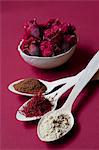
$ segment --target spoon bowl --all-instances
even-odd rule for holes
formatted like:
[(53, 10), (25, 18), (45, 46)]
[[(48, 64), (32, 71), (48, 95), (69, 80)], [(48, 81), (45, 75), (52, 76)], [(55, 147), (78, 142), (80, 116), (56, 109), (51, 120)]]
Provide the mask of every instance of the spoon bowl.
[(21, 112), (27, 104), (27, 103), (31, 101), (31, 99), (30, 99), (24, 103), (18, 110), (16, 114), (16, 119), (20, 121), (30, 121), (40, 119), (40, 117), (38, 116), (30, 117), (26, 117), (25, 114), (24, 114)]
[(23, 93), (16, 90), (15, 91), (14, 85), (19, 83), (25, 79), (21, 79), (16, 81), (15, 81), (8, 86), (8, 89), (12, 92), (19, 95), (28, 96), (33, 96), (33, 94)]
[[(72, 128), (74, 124), (74, 118), (71, 112), (69, 111), (64, 110), (66, 109), (62, 110), (64, 109), (57, 109), (57, 110), (46, 113), (40, 120), (37, 127), (37, 133), (40, 140), (43, 141), (49, 142), (57, 140), (62, 137), (69, 132)], [(53, 124), (53, 122), (49, 119), (54, 116), (54, 118), (58, 116), (58, 117), (63, 115), (65, 115), (68, 120), (68, 124), (63, 124), (64, 120), (62, 123), (61, 121), (61, 126), (65, 126), (65, 130), (63, 127), (62, 130), (56, 137), (56, 135), (55, 130), (57, 130), (57, 125), (56, 128), (55, 127)], [(46, 127), (46, 123), (47, 121), (47, 125)], [(48, 135), (50, 134), (50, 136), (46, 136)], [(52, 129), (54, 128), (54, 130)], [(52, 131), (53, 130), (53, 133)]]
[[(40, 119), (42, 116), (39, 116), (27, 117), (26, 116), (22, 111), (24, 108), (25, 107), (26, 107), (28, 103), (32, 100), (32, 98), (27, 101), (17, 110), (16, 115), (16, 119), (20, 121), (31, 121)], [(51, 106), (51, 111), (55, 110), (56, 106), (57, 106), (57, 102), (52, 99), (52, 100), (51, 99), (52, 98), (48, 99), (48, 97), (49, 96), (45, 96), (45, 99), (46, 97), (49, 101), (50, 99), (51, 100), (52, 107)]]

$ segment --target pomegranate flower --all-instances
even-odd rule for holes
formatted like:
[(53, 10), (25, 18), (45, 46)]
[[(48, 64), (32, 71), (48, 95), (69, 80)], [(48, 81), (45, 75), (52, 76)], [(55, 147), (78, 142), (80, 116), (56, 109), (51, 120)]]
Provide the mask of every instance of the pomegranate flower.
[(49, 57), (53, 55), (53, 43), (50, 41), (43, 41), (42, 43), (41, 41), (40, 47), (42, 56), (47, 57)]
[(39, 49), (37, 45), (33, 44), (32, 43), (29, 47), (28, 51), (30, 55), (35, 56), (39, 56), (40, 54), (39, 53)]
[(33, 20), (29, 21), (28, 20), (24, 26), (25, 31), (27, 35), (31, 35), (37, 38), (39, 38), (40, 33), (39, 28), (39, 27), (36, 22), (36, 21), (35, 17)]

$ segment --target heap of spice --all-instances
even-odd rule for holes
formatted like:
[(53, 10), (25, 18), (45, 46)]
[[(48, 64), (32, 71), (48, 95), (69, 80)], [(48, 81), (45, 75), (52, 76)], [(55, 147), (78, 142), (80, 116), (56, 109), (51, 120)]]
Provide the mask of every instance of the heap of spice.
[(22, 110), (19, 110), (19, 112), (27, 117), (40, 116), (44, 115), (46, 113), (51, 110), (53, 106), (49, 100), (47, 99), (40, 93), (41, 94), (38, 94), (34, 95), (31, 99), (27, 104), (28, 105), (24, 106)]
[(66, 133), (71, 127), (70, 121), (71, 119), (69, 115), (68, 114), (64, 114), (60, 113), (62, 114), (54, 113), (56, 114), (51, 113), (50, 115), (45, 118), (42, 122), (39, 127), (40, 127), (40, 131), (39, 129), (41, 137), (47, 141), (53, 141), (58, 139), (64, 135), (64, 133)]
[(38, 80), (37, 80), (33, 78), (27, 78), (29, 79), (25, 79), (16, 84), (14, 84), (14, 87), (16, 91), (24, 93), (33, 94), (38, 93), (40, 90), (43, 94), (47, 89), (46, 86)]

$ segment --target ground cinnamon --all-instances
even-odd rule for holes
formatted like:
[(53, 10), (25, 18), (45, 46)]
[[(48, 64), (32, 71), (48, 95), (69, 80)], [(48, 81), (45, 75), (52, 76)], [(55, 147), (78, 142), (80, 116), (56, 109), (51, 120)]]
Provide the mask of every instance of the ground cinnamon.
[(25, 79), (14, 85), (15, 90), (20, 92), (25, 93), (31, 94), (38, 93), (40, 90), (42, 93), (45, 92), (47, 90), (46, 86), (38, 80), (33, 78), (27, 78), (29, 79)]

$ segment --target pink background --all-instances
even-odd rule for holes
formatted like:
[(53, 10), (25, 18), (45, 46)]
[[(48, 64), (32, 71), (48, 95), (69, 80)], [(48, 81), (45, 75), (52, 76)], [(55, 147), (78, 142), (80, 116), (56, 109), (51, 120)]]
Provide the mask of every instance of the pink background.
[[(32, 149), (39, 150), (39, 149), (46, 150), (51, 150), (82, 149), (91, 150), (95, 149), (99, 149), (99, 82), (92, 82), (88, 84), (78, 97), (74, 105), (73, 110), (74, 115), (75, 119), (75, 125), (69, 134), (62, 139), (56, 142), (50, 143), (45, 143), (40, 141), (37, 136), (36, 130), (37, 122), (20, 122), (16, 120), (15, 116), (16, 110), (28, 99), (25, 97), (19, 96), (12, 93), (8, 91), (7, 87), (12, 81), (23, 78), (32, 77), (44, 79), (51, 81), (59, 78), (68, 76), (73, 75), (77, 73), (86, 66), (86, 65), (95, 52), (97, 52), (99, 45), (99, 2), (55, 2), (20, 2), (1, 2), (1, 10), (0, 12), (2, 16), (1, 29), (1, 36), (2, 38), (0, 50), (1, 52), (1, 89), (1, 118), (1, 150), (10, 149), (16, 149), (20, 150), (24, 149), (28, 150)], [(46, 22), (50, 18), (54, 18), (58, 17), (62, 20), (67, 22), (67, 23), (71, 22), (76, 26), (77, 30), (80, 40), (76, 51), (72, 58), (67, 63), (60, 67), (55, 69), (49, 70), (42, 70), (32, 67), (25, 63), (19, 55), (17, 50), (17, 46), (22, 35), (23, 31), (23, 25), (25, 20), (33, 18), (33, 17), (37, 17), (39, 22)], [(60, 104), (65, 100), (70, 91), (69, 91), (60, 99), (59, 104)]]

